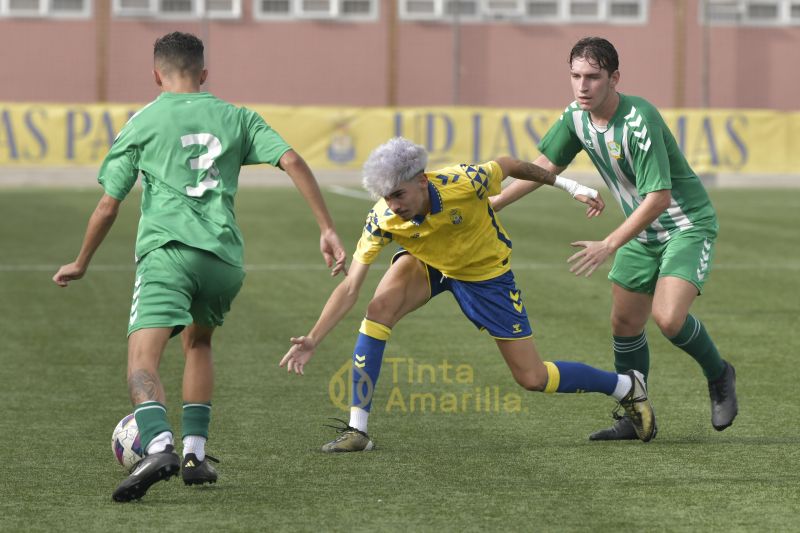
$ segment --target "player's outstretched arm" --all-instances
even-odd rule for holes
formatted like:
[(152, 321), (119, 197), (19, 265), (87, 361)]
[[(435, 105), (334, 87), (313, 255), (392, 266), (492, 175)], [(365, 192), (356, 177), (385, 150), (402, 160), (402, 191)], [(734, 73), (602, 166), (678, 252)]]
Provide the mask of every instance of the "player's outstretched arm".
[(282, 367), (286, 366), (288, 372), (294, 372), (302, 375), (304, 367), (313, 356), (316, 348), (327, 335), (347, 314), (357, 301), (359, 293), (370, 266), (353, 260), (349, 273), (334, 290), (325, 305), (318, 320), (311, 330), (306, 336), (291, 337), (292, 346), (280, 361), (279, 366)]
[(339, 237), (334, 228), (334, 224), (323, 198), (317, 182), (311, 170), (303, 158), (292, 150), (288, 150), (280, 159), (280, 166), (290, 177), (299, 191), (310, 207), (319, 226), (321, 234), (320, 239), (320, 249), (327, 266), (332, 269), (331, 274), (335, 276), (340, 272), (346, 272), (346, 252)]
[(491, 199), (493, 208), (496, 206), (500, 208), (520, 198), (543, 184), (547, 184), (566, 191), (575, 199), (587, 205), (587, 217), (591, 218), (602, 213), (605, 206), (602, 198), (596, 190), (582, 185), (575, 181), (556, 174), (566, 167), (558, 167), (552, 164), (543, 154), (535, 162), (531, 163), (508, 157), (497, 158), (497, 163), (503, 168), (504, 174), (522, 180), (512, 184), (503, 191), (498, 196)]
[(613, 231), (602, 241), (577, 241), (570, 244), (574, 247), (583, 248), (571, 256), (567, 262), (571, 264), (570, 271), (577, 275), (585, 274), (587, 278), (612, 254), (623, 245), (640, 233), (655, 220), (669, 207), (671, 200), (671, 190), (660, 190), (648, 193), (643, 201), (624, 222)]
[(89, 220), (82, 245), (77, 257), (73, 262), (60, 267), (52, 279), (59, 286), (66, 287), (69, 282), (83, 277), (95, 252), (105, 238), (116, 219), (121, 201), (104, 193)]
[(490, 197), (489, 201), (492, 208), (495, 212), (499, 212), (503, 208), (542, 186), (543, 184), (530, 181), (516, 180), (501, 191), (500, 194)]
[[(504, 189), (500, 194), (490, 197), (490, 202), (494, 211), (499, 211), (504, 207), (516, 201), (526, 195), (536, 190), (544, 184), (533, 181), (520, 180), (516, 180)], [(550, 162), (546, 157), (542, 155), (533, 163), (554, 174), (559, 174), (565, 167), (557, 167)]]

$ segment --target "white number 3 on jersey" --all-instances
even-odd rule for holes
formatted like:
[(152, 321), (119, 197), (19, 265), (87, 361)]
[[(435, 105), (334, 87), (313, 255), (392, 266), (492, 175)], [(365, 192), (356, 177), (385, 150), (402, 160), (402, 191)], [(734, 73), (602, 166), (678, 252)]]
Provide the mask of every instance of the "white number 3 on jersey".
[(194, 170), (209, 170), (208, 174), (196, 187), (186, 186), (186, 194), (191, 197), (201, 197), (206, 190), (214, 188), (219, 184), (220, 181), (213, 179), (219, 176), (219, 171), (215, 165), (215, 158), (219, 156), (222, 151), (222, 146), (218, 138), (211, 134), (207, 133), (199, 133), (181, 136), (181, 140), (183, 148), (193, 145), (203, 145), (207, 147), (207, 152), (196, 158), (189, 159), (190, 167)]

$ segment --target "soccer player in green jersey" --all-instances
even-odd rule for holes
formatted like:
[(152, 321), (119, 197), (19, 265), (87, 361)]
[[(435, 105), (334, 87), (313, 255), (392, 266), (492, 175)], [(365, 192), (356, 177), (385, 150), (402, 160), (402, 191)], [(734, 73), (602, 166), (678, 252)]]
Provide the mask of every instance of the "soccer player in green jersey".
[[(212, 336), (216, 326), (220, 326), (243, 282), (243, 241), (233, 210), (241, 165), (265, 163), (284, 169), (309, 205), (321, 230), (320, 248), (334, 276), (345, 268), (346, 255), (312, 172), (303, 160), (256, 112), (231, 105), (200, 89), (208, 74), (204, 67), (203, 42), (193, 35), (175, 32), (156, 40), (154, 47), (154, 76), (162, 94), (128, 120), (114, 142), (99, 171), (98, 179), (105, 192), (91, 217), (76, 260), (59, 268), (52, 281), (63, 287), (84, 276), (93, 255), (112, 226), (121, 204), (141, 173), (143, 192), (135, 251), (137, 266), (128, 331), (128, 386), (145, 456), (113, 493), (114, 501), (128, 501), (141, 498), (153, 483), (181, 473), (185, 484), (214, 483), (218, 477), (205, 452), (210, 418), (213, 385)], [(167, 340), (181, 332), (185, 361), (182, 392), (183, 462), (174, 452), (172, 430), (166, 416), (165, 393), (157, 371)]]
[(375, 198), (380, 198), (369, 213), (348, 275), (333, 291), (318, 320), (307, 335), (290, 339), (294, 343), (279, 364), (300, 375), (323, 339), (354, 305), (370, 267), (381, 250), (393, 242), (401, 246), (371, 299), (357, 337), (352, 360), (353, 380), (350, 421), (343, 424), (338, 437), (321, 448), (326, 452), (359, 452), (374, 448), (367, 432), (368, 418), (386, 344), (394, 326), (403, 317), (443, 292), (452, 292), (466, 318), (493, 337), (516, 382), (527, 390), (550, 393), (601, 392), (617, 399), (633, 422), (639, 439), (649, 442), (656, 423), (641, 374), (635, 371), (620, 374), (600, 370), (581, 363), (565, 361), (543, 362), (536, 349), (521, 291), (517, 288), (510, 263), (512, 244), (509, 236), (489, 205), (489, 195), (499, 193), (501, 181), (510, 175), (523, 179), (538, 180), (567, 190), (573, 197), (589, 205), (588, 215), (598, 214), (605, 206), (594, 190), (553, 175), (532, 164), (507, 157), (476, 165), (456, 165), (426, 172), (427, 154), (424, 148), (404, 138), (395, 138), (373, 150), (364, 166), (364, 186)]
[[(571, 244), (582, 249), (569, 258), (572, 273), (589, 276), (616, 251), (611, 273), (613, 306), (611, 317), (616, 370), (622, 372), (634, 368), (647, 377), (649, 370), (649, 350), (644, 326), (651, 315), (662, 332), (672, 343), (692, 356), (701, 367), (708, 382), (712, 426), (720, 432), (732, 424), (738, 412), (734, 367), (722, 358), (702, 323), (688, 311), (701, 291), (710, 272), (718, 228), (716, 213), (702, 184), (680, 151), (678, 145), (656, 108), (645, 99), (620, 93), (615, 90), (620, 79), (618, 53), (606, 39), (590, 37), (580, 40), (571, 50), (569, 61), (574, 99), (538, 145), (541, 152), (535, 163), (557, 174), (563, 171), (581, 149), (586, 152), (623, 210), (626, 220), (602, 241), (578, 241)], [(629, 418), (621, 417), (611, 427), (589, 435), (591, 440), (620, 440), (637, 438)], [(499, 209), (537, 188), (541, 184), (517, 181), (492, 200), (493, 208)]]

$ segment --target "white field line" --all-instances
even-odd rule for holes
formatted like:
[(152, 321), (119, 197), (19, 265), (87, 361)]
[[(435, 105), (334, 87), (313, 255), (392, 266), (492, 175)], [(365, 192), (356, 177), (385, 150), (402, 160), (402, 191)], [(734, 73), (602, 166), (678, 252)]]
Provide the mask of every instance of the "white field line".
[[(800, 262), (785, 262), (781, 263), (758, 264), (754, 263), (746, 264), (738, 264), (734, 263), (713, 265), (712, 270), (750, 271), (800, 271)], [(248, 272), (297, 271), (318, 271), (329, 270), (324, 264), (293, 264), (289, 263), (283, 264), (277, 263), (275, 264), (246, 264), (244, 269)], [(54, 264), (0, 264), (0, 272), (56, 272), (60, 265)], [(568, 263), (537, 263), (512, 263), (512, 270), (516, 271), (539, 270), (568, 270)], [(126, 272), (135, 270), (135, 264), (99, 264), (89, 266), (89, 271), (113, 272), (117, 271)], [(389, 266), (385, 264), (373, 264), (372, 269), (384, 270)], [(605, 271), (611, 267), (607, 265)]]
[(366, 200), (372, 200), (372, 198), (367, 192), (363, 190), (344, 187), (336, 185), (327, 186), (327, 190), (335, 194), (343, 196)]

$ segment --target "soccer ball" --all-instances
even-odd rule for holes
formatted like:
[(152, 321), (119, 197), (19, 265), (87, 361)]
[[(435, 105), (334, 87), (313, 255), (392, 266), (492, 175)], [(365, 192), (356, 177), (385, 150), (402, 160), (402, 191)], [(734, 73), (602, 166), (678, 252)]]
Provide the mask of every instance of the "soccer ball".
[(122, 418), (115, 428), (112, 435), (112, 450), (118, 462), (129, 471), (144, 457), (144, 452), (141, 445), (140, 433), (133, 413)]

